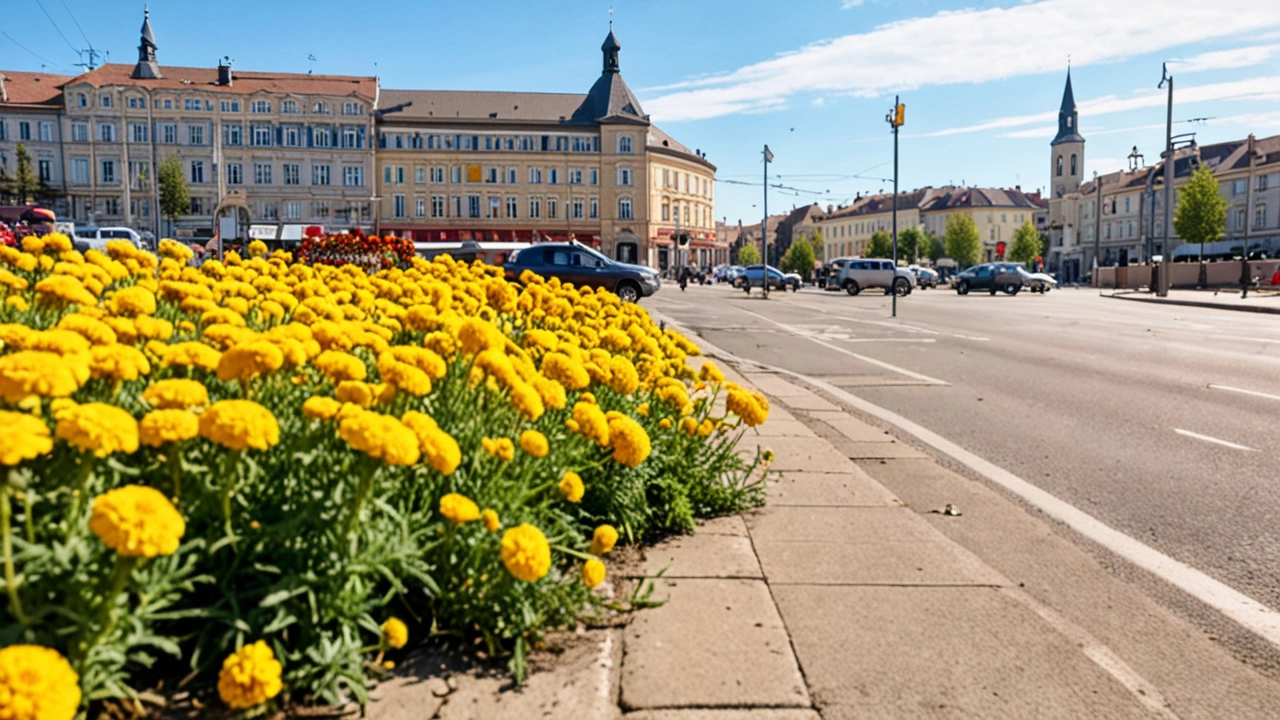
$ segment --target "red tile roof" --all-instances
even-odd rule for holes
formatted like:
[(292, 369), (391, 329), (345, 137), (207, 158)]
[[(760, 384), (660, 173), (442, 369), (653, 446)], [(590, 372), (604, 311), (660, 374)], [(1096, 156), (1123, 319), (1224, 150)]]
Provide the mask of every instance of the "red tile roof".
[(0, 97), (0, 106), (61, 106), (60, 94), (62, 85), (72, 78), (68, 76), (44, 73), (13, 71), (0, 71), (0, 75), (3, 79), (4, 92)]
[(354, 95), (372, 101), (377, 95), (377, 78), (370, 76), (315, 75), (296, 73), (233, 71), (231, 86), (217, 85), (217, 67), (201, 68), (163, 66), (159, 68), (165, 77), (157, 79), (135, 79), (131, 77), (135, 65), (118, 63), (104, 65), (94, 70), (66, 80), (65, 85), (87, 83), (95, 87), (114, 86), (144, 87), (151, 89), (194, 89), (227, 94), (246, 95), (261, 92), (307, 95), (348, 96)]

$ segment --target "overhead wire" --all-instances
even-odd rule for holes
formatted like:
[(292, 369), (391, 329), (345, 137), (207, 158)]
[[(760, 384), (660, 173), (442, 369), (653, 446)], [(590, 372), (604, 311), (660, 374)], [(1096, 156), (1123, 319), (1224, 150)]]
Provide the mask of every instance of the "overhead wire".
[(36, 4), (41, 10), (53, 26), (55, 30), (73, 52), (79, 54), (79, 51), (69, 40), (44, 6), (41, 0), (35, 0)]
[(70, 16), (77, 29), (86, 43), (92, 49), (93, 45), (84, 32), (75, 15), (67, 5), (65, 0), (60, 0), (61, 4)]
[(0, 35), (2, 35), (16, 46), (34, 56), (50, 66), (59, 68), (66, 69), (65, 65), (50, 60), (28, 48), (16, 40), (5, 31), (0, 31)]

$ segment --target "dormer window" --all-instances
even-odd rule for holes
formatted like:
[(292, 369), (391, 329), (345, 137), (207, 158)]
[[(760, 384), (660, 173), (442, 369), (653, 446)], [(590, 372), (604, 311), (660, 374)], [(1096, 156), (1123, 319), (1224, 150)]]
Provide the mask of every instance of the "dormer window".
[(110, 94), (102, 94), (100, 97), (100, 107), (105, 108), (112, 108), (112, 100)]
[(618, 138), (618, 154), (633, 154), (633, 138), (629, 135), (620, 135)]

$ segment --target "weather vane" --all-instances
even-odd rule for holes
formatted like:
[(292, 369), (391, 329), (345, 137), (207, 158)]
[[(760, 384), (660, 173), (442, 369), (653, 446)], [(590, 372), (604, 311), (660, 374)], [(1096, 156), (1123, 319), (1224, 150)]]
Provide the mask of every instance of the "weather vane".
[(609, 25), (611, 32), (613, 29), (613, 7), (611, 4), (608, 11), (609, 13)]

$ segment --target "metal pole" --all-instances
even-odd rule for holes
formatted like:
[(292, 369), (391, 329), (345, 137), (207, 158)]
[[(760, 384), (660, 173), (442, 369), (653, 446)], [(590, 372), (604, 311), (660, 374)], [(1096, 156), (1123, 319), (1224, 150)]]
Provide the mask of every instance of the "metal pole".
[[(891, 316), (896, 318), (897, 283), (898, 247), (897, 215), (898, 203), (898, 149), (899, 127), (895, 119), (893, 126), (894, 166), (892, 221), (893, 247), (893, 274), (891, 278)], [(896, 117), (899, 100), (899, 96), (895, 96), (894, 116)]]
[(761, 250), (763, 296), (767, 300), (769, 288), (768, 263), (767, 223), (768, 213), (767, 209), (768, 185), (768, 166), (771, 155), (767, 143), (764, 147), (763, 179), (764, 183), (763, 194), (763, 209)]
[(1162, 253), (1163, 259), (1157, 296), (1166, 297), (1171, 285), (1172, 263), (1172, 248), (1170, 242), (1170, 233), (1172, 222), (1174, 171), (1175, 161), (1173, 151), (1172, 137), (1173, 77), (1167, 74), (1167, 67), (1164, 68), (1165, 76), (1161, 83), (1168, 81), (1167, 119), (1164, 188), (1164, 208)]
[(1095, 188), (1095, 237), (1094, 248), (1093, 269), (1091, 269), (1091, 281), (1094, 286), (1100, 288), (1100, 282), (1097, 276), (1097, 271), (1101, 266), (1100, 252), (1101, 230), (1101, 218), (1103, 209), (1102, 188), (1102, 182), (1100, 177), (1096, 171), (1094, 172)]

